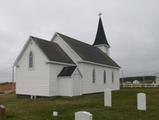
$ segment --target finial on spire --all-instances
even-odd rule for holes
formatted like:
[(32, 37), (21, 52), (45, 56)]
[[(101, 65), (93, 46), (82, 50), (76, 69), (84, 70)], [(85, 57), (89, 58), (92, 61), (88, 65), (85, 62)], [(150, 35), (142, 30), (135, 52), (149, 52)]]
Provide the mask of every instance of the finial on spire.
[(101, 12), (97, 15), (100, 17), (101, 17), (102, 13)]

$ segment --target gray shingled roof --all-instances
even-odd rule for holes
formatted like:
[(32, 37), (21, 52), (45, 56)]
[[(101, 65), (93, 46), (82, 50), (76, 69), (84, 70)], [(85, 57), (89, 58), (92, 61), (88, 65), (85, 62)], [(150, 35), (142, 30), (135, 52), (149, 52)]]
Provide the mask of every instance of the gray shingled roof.
[(71, 38), (67, 36), (60, 33), (56, 33), (67, 43), (68, 43), (69, 46), (84, 60), (96, 63), (107, 65), (115, 67), (119, 67), (117, 68), (121, 67), (115, 62), (107, 55), (104, 53), (99, 49), (95, 47), (85, 43), (77, 40), (73, 38)]
[(70, 66), (68, 67), (64, 67), (60, 73), (59, 73), (58, 77), (69, 76), (71, 76), (74, 71), (75, 71), (76, 67), (77, 66)]
[(75, 64), (67, 54), (61, 49), (59, 45), (53, 42), (44, 40), (40, 38), (35, 37), (31, 37), (36, 43), (39, 47), (44, 53), (50, 61), (62, 62), (64, 63)]

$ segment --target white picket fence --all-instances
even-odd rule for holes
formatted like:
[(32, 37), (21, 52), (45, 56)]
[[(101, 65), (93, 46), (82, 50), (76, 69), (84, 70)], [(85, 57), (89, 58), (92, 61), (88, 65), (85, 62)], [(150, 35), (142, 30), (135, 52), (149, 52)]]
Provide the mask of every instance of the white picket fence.
[(142, 83), (138, 84), (124, 83), (119, 86), (122, 88), (155, 88), (159, 87), (159, 84), (146, 83), (142, 84), (140, 84)]

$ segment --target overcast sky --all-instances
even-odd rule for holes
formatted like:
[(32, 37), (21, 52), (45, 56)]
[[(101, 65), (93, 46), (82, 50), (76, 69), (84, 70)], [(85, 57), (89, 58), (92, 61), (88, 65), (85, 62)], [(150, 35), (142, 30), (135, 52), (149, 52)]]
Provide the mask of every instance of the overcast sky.
[(59, 32), (87, 43), (91, 44), (94, 42), (98, 21), (98, 13), (103, 12), (102, 19), (107, 37), (108, 41), (111, 46), (110, 53), (111, 51), (111, 56), (122, 68), (124, 76), (145, 75), (153, 75), (157, 72), (159, 72), (159, 6), (159, 0), (0, 0), (0, 67), (0, 81), (11, 81), (11, 68), (17, 56), (30, 35), (40, 37), (49, 40), (51, 39), (55, 32)]

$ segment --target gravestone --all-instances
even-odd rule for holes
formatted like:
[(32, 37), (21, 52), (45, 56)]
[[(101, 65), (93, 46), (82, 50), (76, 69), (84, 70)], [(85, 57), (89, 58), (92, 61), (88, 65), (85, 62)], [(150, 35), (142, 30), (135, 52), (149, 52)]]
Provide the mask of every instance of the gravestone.
[(53, 111), (53, 116), (56, 117), (58, 116), (58, 112), (57, 111)]
[(37, 96), (34, 96), (34, 100), (38, 99), (37, 98)]
[(107, 107), (111, 107), (112, 105), (112, 98), (111, 89), (105, 89), (104, 94), (104, 106)]
[(33, 95), (31, 95), (30, 98), (32, 100), (36, 100), (37, 98), (37, 96)]
[(4, 117), (5, 115), (5, 106), (1, 105), (0, 106), (0, 118)]
[(30, 98), (32, 101), (34, 96), (32, 95), (31, 95)]
[(92, 120), (92, 114), (88, 112), (84, 111), (78, 111), (80, 112), (76, 112), (75, 115), (75, 120)]
[(137, 96), (137, 109), (142, 111), (146, 111), (146, 94), (144, 93), (138, 93)]

